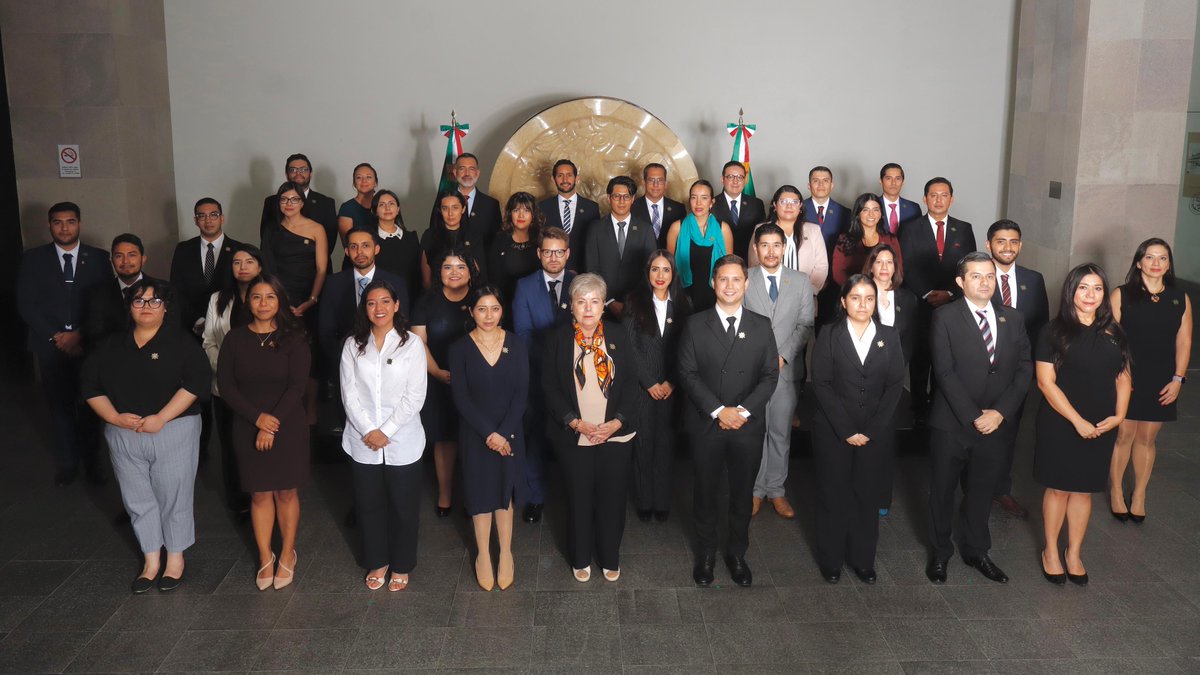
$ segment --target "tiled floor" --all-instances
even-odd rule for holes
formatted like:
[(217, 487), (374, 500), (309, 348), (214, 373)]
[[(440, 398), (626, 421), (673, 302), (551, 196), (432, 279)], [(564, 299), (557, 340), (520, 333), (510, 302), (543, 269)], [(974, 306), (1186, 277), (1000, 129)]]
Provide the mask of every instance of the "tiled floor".
[(786, 522), (765, 508), (752, 525), (753, 589), (731, 588), (720, 565), (716, 587), (699, 591), (691, 582), (690, 468), (679, 461), (676, 507), (668, 524), (642, 524), (629, 512), (619, 583), (575, 583), (561, 554), (561, 494), (553, 494), (542, 526), (517, 525), (517, 582), (508, 592), (482, 593), (474, 583), (466, 518), (437, 520), (429, 496), (420, 535), (420, 559), (409, 590), (398, 594), (365, 591), (355, 559), (356, 533), (339, 527), (350, 498), (346, 465), (316, 465), (314, 485), (304, 492), (297, 583), (281, 592), (256, 592), (248, 527), (237, 523), (221, 508), (216, 461), (203, 468), (196, 494), (197, 545), (189, 551), (186, 584), (174, 594), (131, 597), (127, 589), (140, 560), (128, 527), (111, 524), (120, 507), (115, 487), (55, 489), (39, 432), (42, 417), (26, 396), (7, 391), (0, 415), (7, 438), (0, 453), (0, 672), (309, 671), (669, 672), (863, 672), (1132, 673), (1200, 672), (1200, 396), (1184, 394), (1182, 419), (1163, 432), (1145, 525), (1121, 524), (1108, 517), (1105, 500), (1098, 500), (1085, 551), (1091, 587), (1052, 587), (1039, 576), (1039, 490), (1029, 477), (1031, 418), (1027, 417), (1016, 473), (1018, 498), (1036, 513), (1028, 522), (993, 514), (994, 558), (1013, 578), (1007, 586), (992, 584), (954, 560), (946, 587), (931, 586), (924, 577), (926, 458), (919, 454), (901, 458), (894, 511), (881, 524), (878, 586), (866, 587), (847, 574), (837, 587), (822, 582), (813, 559), (812, 463), (804, 456), (792, 462), (790, 487), (800, 516)]

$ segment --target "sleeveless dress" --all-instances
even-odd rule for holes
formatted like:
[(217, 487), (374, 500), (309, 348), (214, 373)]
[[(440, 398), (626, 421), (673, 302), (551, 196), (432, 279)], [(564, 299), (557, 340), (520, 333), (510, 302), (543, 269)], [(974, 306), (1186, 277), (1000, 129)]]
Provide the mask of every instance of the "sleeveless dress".
[(1166, 287), (1156, 303), (1150, 298), (1139, 298), (1140, 289), (1126, 285), (1121, 288), (1122, 310), (1121, 326), (1127, 334), (1131, 358), (1132, 391), (1126, 419), (1141, 421), (1173, 421), (1177, 419), (1176, 402), (1163, 406), (1158, 402), (1159, 393), (1175, 374), (1176, 360), (1175, 341), (1186, 306), (1185, 294), (1176, 287)]
[[(450, 345), (467, 334), (466, 323), (468, 316), (467, 301), (451, 302), (440, 289), (435, 288), (421, 297), (415, 305), (411, 322), (413, 326), (425, 326), (428, 338), (427, 345), (435, 360), (442, 369), (450, 370)], [(421, 412), (422, 423), (429, 443), (457, 441), (459, 421), (450, 386), (429, 375), (426, 399)]]

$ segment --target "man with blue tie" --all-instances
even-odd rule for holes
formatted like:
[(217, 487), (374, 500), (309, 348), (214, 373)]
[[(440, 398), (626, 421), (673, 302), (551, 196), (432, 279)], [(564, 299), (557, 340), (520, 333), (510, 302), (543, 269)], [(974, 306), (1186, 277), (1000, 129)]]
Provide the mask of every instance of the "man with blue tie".
[(808, 178), (810, 197), (804, 201), (803, 217), (805, 221), (819, 224), (826, 247), (827, 255), (831, 263), (837, 236), (848, 229), (849, 212), (847, 208), (831, 198), (834, 181), (832, 170), (825, 166), (816, 166), (809, 171)]
[(883, 201), (883, 219), (887, 226), (887, 230), (894, 235), (898, 235), (902, 224), (907, 221), (921, 216), (921, 208), (917, 203), (903, 198), (900, 194), (905, 181), (905, 174), (902, 166), (897, 163), (892, 162), (884, 165), (880, 171), (881, 194)]
[[(570, 320), (569, 303), (569, 286), (576, 273), (566, 268), (571, 255), (568, 234), (560, 228), (548, 227), (541, 230), (538, 253), (542, 269), (519, 280), (512, 301), (513, 326), (518, 338), (522, 340), (530, 357), (530, 382), (540, 382), (541, 363), (544, 340), (557, 324)], [(524, 422), (526, 437), (526, 463), (527, 503), (523, 515), (524, 522), (535, 523), (541, 520), (544, 503), (545, 484), (544, 475), (544, 452), (549, 446), (545, 438), (545, 405), (540, 387), (531, 387)]]
[(597, 203), (578, 194), (576, 188), (578, 176), (578, 168), (570, 159), (560, 159), (553, 165), (552, 174), (557, 192), (556, 196), (541, 201), (538, 205), (545, 217), (545, 227), (558, 227), (568, 234), (570, 239), (570, 248), (574, 253), (569, 264), (570, 270), (582, 269), (585, 261), (584, 251), (586, 243), (587, 226), (593, 221), (600, 218), (600, 211)]
[(686, 217), (684, 205), (665, 196), (668, 184), (666, 167), (658, 163), (649, 163), (643, 169), (643, 179), (644, 195), (634, 201), (631, 211), (633, 216), (651, 224), (659, 248), (666, 248), (666, 239), (668, 230), (671, 224)]
[(80, 207), (72, 202), (61, 202), (51, 206), (48, 213), (49, 229), (53, 242), (29, 250), (24, 255), (18, 275), (17, 290), (18, 310), (28, 329), (27, 347), (34, 354), (51, 418), (55, 443), (56, 485), (63, 487), (74, 481), (82, 464), (90, 482), (97, 484), (104, 482), (97, 458), (98, 428), (95, 416), (79, 404), (79, 371), (85, 346), (82, 336), (89, 296), (94, 288), (112, 277), (109, 256), (104, 250), (83, 244), (79, 240), (82, 221)]

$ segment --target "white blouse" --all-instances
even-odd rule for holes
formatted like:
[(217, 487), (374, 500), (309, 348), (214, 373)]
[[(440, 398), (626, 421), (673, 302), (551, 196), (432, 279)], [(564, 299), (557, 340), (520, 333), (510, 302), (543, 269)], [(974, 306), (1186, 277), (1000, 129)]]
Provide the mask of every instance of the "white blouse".
[(224, 338), (231, 329), (231, 317), (233, 306), (236, 302), (231, 298), (224, 311), (218, 314), (217, 308), (219, 292), (211, 294), (207, 309), (202, 337), (202, 345), (207, 355), (214, 377), (212, 378), (211, 391), (212, 395), (219, 396), (218, 384), (215, 375), (217, 370), (218, 356)]
[[(361, 356), (353, 337), (347, 338), (343, 346), (340, 365), (342, 400), (346, 415), (342, 444), (345, 451), (356, 463), (372, 465), (384, 463), (393, 466), (407, 465), (419, 460), (423, 452), (426, 439), (419, 414), (426, 398), (427, 380), (425, 346), (418, 336), (409, 331), (405, 345), (400, 345), (400, 336), (394, 331), (389, 331), (381, 351), (376, 346), (373, 337), (369, 339)], [(389, 438), (390, 444), (378, 451), (371, 450), (361, 438), (376, 428)]]
[[(894, 290), (886, 290), (879, 293), (881, 302), (877, 302), (877, 310), (879, 318), (881, 324), (887, 326), (895, 326), (896, 309), (895, 300), (895, 294)], [(886, 307), (884, 302), (881, 301), (886, 299)]]

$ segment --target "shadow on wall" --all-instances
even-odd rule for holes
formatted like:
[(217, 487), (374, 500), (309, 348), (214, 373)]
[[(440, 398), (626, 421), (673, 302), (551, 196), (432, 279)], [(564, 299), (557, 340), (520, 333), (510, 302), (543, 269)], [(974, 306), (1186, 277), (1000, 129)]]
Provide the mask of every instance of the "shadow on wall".
[[(282, 179), (272, 185), (272, 178), (282, 174), (282, 159), (274, 162), (265, 157), (252, 158), (249, 164), (249, 182), (238, 187), (225, 206), (227, 214), (235, 214), (240, 219), (236, 222), (231, 218), (226, 219), (225, 229), (233, 239), (258, 246), (261, 242), (259, 217), (261, 213), (264, 197), (274, 193)], [(205, 195), (196, 195), (194, 201)], [(220, 201), (221, 197), (215, 196)]]

